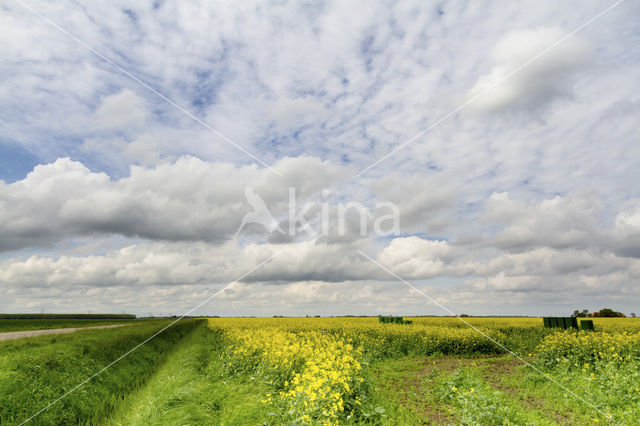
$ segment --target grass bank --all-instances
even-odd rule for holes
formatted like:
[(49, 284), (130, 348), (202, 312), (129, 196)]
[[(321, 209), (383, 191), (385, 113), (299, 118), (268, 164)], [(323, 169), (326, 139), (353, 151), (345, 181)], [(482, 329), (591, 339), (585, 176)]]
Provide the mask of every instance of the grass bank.
[(220, 334), (207, 328), (204, 323), (189, 334), (169, 356), (166, 361), (154, 374), (145, 386), (129, 395), (107, 421), (108, 425), (155, 425), (178, 424), (184, 425), (219, 424), (262, 424), (270, 419), (269, 410), (261, 401), (263, 395), (269, 392), (271, 387), (248, 374), (241, 374), (231, 377), (226, 374), (220, 354), (225, 344)]
[[(0, 342), (0, 425), (19, 424), (149, 337), (168, 324), (169, 320), (142, 322), (134, 326), (111, 329), (78, 331), (70, 334), (36, 337)], [(72, 424), (96, 424), (116, 408), (129, 393), (143, 385), (159, 366), (176, 343), (197, 326), (200, 320), (183, 320), (164, 331), (110, 368), (40, 414), (34, 420), (34, 424), (45, 425)]]
[[(393, 425), (418, 424), (471, 424), (494, 425), (517, 424), (552, 425), (563, 424), (579, 425), (609, 422), (607, 418), (551, 381), (513, 357), (506, 356), (480, 356), (471, 358), (445, 357), (414, 358), (410, 357), (375, 362), (372, 366), (374, 389), (372, 396), (374, 402), (383, 408), (385, 417), (384, 424)], [(625, 424), (637, 424), (637, 406), (633, 407), (637, 400), (618, 392), (607, 395), (598, 394), (598, 389), (629, 388), (629, 394), (636, 390), (630, 383), (637, 374), (627, 370), (618, 376), (633, 377), (626, 381), (623, 386), (605, 385), (603, 380), (582, 374), (582, 378), (589, 385), (581, 386), (579, 373), (570, 376), (557, 369), (553, 369), (548, 372), (556, 380), (577, 394), (590, 399), (600, 410), (613, 413), (614, 418)]]

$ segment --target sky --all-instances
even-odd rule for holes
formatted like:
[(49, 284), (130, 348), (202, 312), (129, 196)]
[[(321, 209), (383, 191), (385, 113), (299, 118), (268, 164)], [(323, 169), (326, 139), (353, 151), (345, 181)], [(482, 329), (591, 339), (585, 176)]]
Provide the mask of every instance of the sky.
[(577, 309), (613, 308), (626, 313), (640, 312), (640, 93), (640, 3), (629, 1), (543, 1), (473, 2), (464, 1), (206, 2), (183, 1), (99, 2), (7, 0), (0, 5), (0, 312), (48, 312), (241, 315), (450, 315), (567, 315)]

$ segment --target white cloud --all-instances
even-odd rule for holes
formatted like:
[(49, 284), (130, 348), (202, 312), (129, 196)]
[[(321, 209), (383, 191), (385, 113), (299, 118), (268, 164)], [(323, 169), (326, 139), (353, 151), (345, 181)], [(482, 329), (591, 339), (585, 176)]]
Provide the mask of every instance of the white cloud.
[[(54, 248), (49, 253), (5, 257), (0, 266), (0, 284), (10, 295), (29, 293), (40, 287), (54, 295), (53, 289), (68, 289), (68, 295), (83, 289), (124, 287), (133, 292), (155, 292), (162, 287), (187, 289), (229, 282), (279, 251), (278, 256), (243, 280), (248, 285), (276, 285), (291, 298), (286, 304), (291, 307), (297, 293), (309, 310), (326, 298), (319, 291), (332, 293), (339, 301), (350, 300), (359, 291), (378, 301), (367, 304), (368, 309), (380, 308), (383, 298), (398, 297), (385, 288), (377, 297), (368, 283), (396, 282), (392, 276), (358, 254), (357, 250), (367, 250), (383, 265), (405, 279), (418, 283), (457, 282), (446, 291), (438, 287), (426, 287), (444, 302), (466, 307), (475, 292), (482, 292), (489, 305), (504, 296), (506, 303), (524, 303), (526, 293), (540, 299), (551, 290), (603, 297), (610, 290), (632, 293), (631, 283), (640, 275), (640, 261), (629, 256), (628, 250), (635, 247), (638, 227), (636, 203), (630, 202), (611, 225), (598, 221), (602, 208), (594, 196), (574, 194), (533, 202), (518, 201), (506, 193), (493, 193), (485, 202), (485, 224), (483, 238), (465, 238), (471, 227), (455, 220), (445, 233), (458, 237), (456, 243), (416, 236), (376, 240), (360, 236), (357, 224), (349, 222), (348, 235), (284, 240), (277, 243), (246, 242), (243, 246), (231, 238), (248, 206), (244, 198), (244, 187), (250, 184), (276, 214), (287, 215), (288, 184), (297, 184), (298, 197), (312, 200), (322, 189), (341, 182), (347, 170), (310, 157), (288, 158), (276, 164), (285, 176), (281, 178), (258, 167), (209, 163), (189, 156), (151, 168), (133, 167), (128, 177), (115, 181), (105, 174), (92, 172), (80, 163), (65, 159), (37, 167), (23, 181), (0, 185), (3, 212), (1, 233), (4, 250), (47, 245), (78, 235), (88, 239), (88, 247)], [(426, 209), (435, 206), (450, 208), (448, 200), (434, 187), (433, 199), (418, 192), (416, 202), (406, 190), (394, 198), (400, 203), (421, 203)], [(94, 246), (91, 235), (117, 235), (130, 238), (119, 243), (122, 248), (108, 248), (112, 243)], [(391, 179), (369, 180), (374, 189), (392, 188), (403, 180), (400, 174)], [(352, 288), (341, 286), (340, 296), (327, 284), (353, 282)], [(416, 192), (426, 181), (408, 177), (415, 180)], [(315, 283), (305, 292), (301, 283)], [(375, 217), (375, 211), (367, 210), (367, 219)], [(226, 298), (234, 306), (249, 306)], [(319, 214), (318, 208), (309, 214), (312, 218)], [(418, 209), (405, 210), (413, 215)]]
[(291, 99), (287, 98), (279, 99), (273, 102), (265, 102), (263, 107), (265, 112), (271, 116), (275, 120), (282, 131), (286, 131), (292, 128), (297, 128), (307, 126), (319, 121), (325, 121), (327, 112), (322, 104), (311, 97), (300, 97), (302, 98)]
[[(354, 244), (322, 244), (312, 241), (282, 244), (251, 244), (241, 247), (232, 242), (220, 245), (180, 242), (160, 242), (131, 245), (99, 255), (81, 256), (63, 255), (56, 258), (37, 255), (22, 260), (10, 259), (0, 263), (0, 286), (8, 296), (34, 307), (43, 303), (58, 306), (92, 296), (92, 306), (120, 306), (133, 308), (140, 313), (159, 310), (163, 313), (176, 313), (177, 308), (185, 311), (277, 252), (272, 261), (257, 269), (213, 302), (213, 310), (205, 308), (204, 312), (233, 314), (239, 310), (246, 314), (270, 314), (285, 311), (291, 314), (381, 313), (404, 312), (444, 314), (442, 310), (358, 254), (355, 249), (366, 250), (369, 243), (364, 240)], [(640, 260), (616, 257), (613, 253), (537, 249), (524, 253), (499, 255), (485, 264), (475, 253), (449, 246), (446, 242), (409, 237), (393, 239), (377, 256), (378, 261), (424, 290), (429, 295), (456, 312), (482, 313), (488, 306), (510, 314), (554, 312), (552, 306), (561, 305), (567, 310), (577, 304), (594, 310), (601, 303), (620, 302), (619, 295), (625, 295), (627, 305), (639, 300), (633, 284), (640, 275)], [(459, 276), (464, 280), (456, 285), (443, 286), (437, 283), (452, 282), (446, 276)], [(546, 301), (552, 304), (541, 307), (531, 305), (531, 300)], [(32, 300), (23, 299), (28, 294), (32, 294)]]
[(202, 243), (147, 243), (123, 247), (100, 256), (62, 256), (55, 258), (34, 255), (24, 260), (7, 260), (1, 264), (0, 283), (9, 288), (48, 287), (63, 287), (146, 286), (157, 285), (178, 286), (198, 284), (231, 282), (275, 254), (273, 260), (241, 280), (245, 282), (279, 282), (283, 283), (307, 280), (333, 282), (376, 277), (377, 267), (360, 256), (354, 249), (359, 245), (336, 245), (316, 244), (313, 240), (304, 242), (277, 245), (263, 244), (249, 244), (241, 248), (234, 242), (217, 245)]
[(374, 191), (380, 198), (393, 203), (398, 207), (400, 213), (402, 230), (434, 234), (451, 224), (451, 212), (455, 210), (455, 204), (460, 194), (460, 190), (450, 183), (436, 177), (427, 177), (419, 175), (409, 175), (398, 173), (392, 173), (374, 181), (372, 186)]
[[(576, 35), (559, 43), (566, 35), (566, 31), (559, 28), (548, 28), (542, 27), (508, 32), (498, 41), (490, 53), (495, 64), (489, 73), (481, 76), (468, 93), (468, 99), (478, 97), (473, 102), (475, 109), (487, 111), (501, 111), (508, 110), (515, 111), (528, 110), (537, 111), (559, 97), (569, 97), (572, 93), (573, 82), (571, 78), (574, 73), (584, 68), (588, 64), (589, 46), (585, 41)], [(552, 47), (546, 53), (531, 61), (535, 56)]]
[(377, 259), (381, 264), (390, 269), (395, 273), (400, 276), (407, 279), (422, 278), (429, 278), (449, 273), (450, 269), (447, 263), (455, 258), (457, 249), (450, 247), (446, 241), (437, 241), (427, 240), (416, 237), (409, 237), (405, 238), (396, 238), (386, 247), (380, 252)]
[(485, 219), (490, 222), (494, 222), (504, 228), (496, 233), (494, 243), (497, 247), (511, 251), (520, 251), (542, 246), (557, 248), (582, 248), (602, 245), (602, 234), (603, 230), (599, 223), (599, 216), (602, 210), (601, 202), (594, 196), (581, 196), (574, 194), (564, 197), (559, 196), (536, 203), (527, 203), (509, 198), (509, 193), (493, 193), (485, 204), (486, 214)]
[(259, 169), (254, 166), (235, 167), (229, 164), (208, 163), (193, 157), (182, 157), (176, 161), (164, 163), (152, 168), (133, 166), (128, 177), (113, 181), (107, 174), (92, 172), (80, 163), (62, 158), (51, 164), (38, 166), (23, 180), (8, 185), (0, 181), (0, 203), (7, 207), (0, 212), (0, 249), (11, 250), (33, 246), (42, 246), (71, 236), (101, 234), (115, 234), (153, 239), (221, 242), (232, 236), (239, 226), (242, 217), (250, 208), (245, 199), (245, 187), (251, 186), (276, 213), (287, 211), (289, 186), (295, 186), (299, 197), (304, 198), (316, 193), (345, 176), (346, 169), (311, 157), (283, 158), (277, 165), (283, 176), (277, 176), (267, 169)]
[(618, 253), (622, 255), (640, 258), (640, 204), (636, 203), (632, 203), (624, 210), (619, 213), (615, 218), (614, 231), (612, 238)]
[(101, 131), (115, 131), (128, 133), (142, 126), (148, 120), (149, 116), (144, 100), (134, 92), (128, 89), (126, 89), (116, 94), (104, 97), (94, 114), (94, 129)]
[[(262, 249), (288, 248), (292, 251), (247, 282), (223, 298), (228, 313), (318, 312), (323, 313), (414, 311), (440, 313), (353, 253), (364, 249), (402, 275), (420, 282), (439, 300), (474, 313), (535, 313), (561, 304), (553, 294), (572, 294), (569, 304), (588, 299), (637, 301), (638, 251), (637, 209), (640, 149), (637, 126), (638, 36), (635, 27), (639, 4), (623, 2), (468, 106), (484, 112), (515, 111), (513, 115), (454, 114), (439, 122), (458, 105), (602, 11), (598, 1), (576, 5), (549, 0), (477, 5), (454, 1), (440, 5), (417, 3), (330, 2), (319, 5), (286, 2), (278, 5), (174, 2), (127, 4), (119, 1), (87, 4), (33, 0), (31, 6), (285, 175), (284, 179), (249, 163), (254, 160), (15, 3), (7, 3), (0, 18), (0, 137), (39, 158), (42, 164), (26, 177), (1, 175), (0, 193), (0, 241), (2, 268), (7, 309), (37, 310), (49, 307), (72, 310), (94, 304), (104, 310), (134, 309), (145, 314), (145, 305), (169, 313), (196, 301), (223, 279), (263, 258)], [(375, 202), (392, 200), (400, 208), (401, 237), (371, 239), (360, 236), (356, 213), (348, 217), (346, 235), (339, 236), (334, 225), (326, 238), (289, 238), (246, 230), (243, 250), (226, 242), (249, 208), (243, 194), (247, 184), (263, 197), (278, 220), (286, 227), (287, 187), (294, 185), (302, 199), (316, 201), (320, 190), (330, 188), (331, 212), (336, 214), (336, 202), (362, 201), (370, 225), (376, 217)], [(435, 123), (440, 123), (358, 179), (347, 182), (352, 175)], [(317, 223), (319, 207), (308, 214)], [(7, 154), (9, 165), (21, 163)], [(306, 302), (298, 311), (296, 297)]]

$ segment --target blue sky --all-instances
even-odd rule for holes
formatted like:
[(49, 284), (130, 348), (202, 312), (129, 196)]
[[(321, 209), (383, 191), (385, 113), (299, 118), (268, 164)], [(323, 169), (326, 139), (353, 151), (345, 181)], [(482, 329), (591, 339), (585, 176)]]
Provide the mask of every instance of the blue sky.
[[(5, 3), (0, 19), (0, 251), (1, 311), (94, 311), (175, 313), (185, 310), (277, 251), (285, 253), (205, 307), (203, 312), (227, 314), (443, 313), (357, 253), (361, 249), (405, 279), (414, 281), (453, 311), (479, 314), (562, 313), (608, 306), (630, 313), (639, 302), (640, 254), (640, 179), (638, 134), (640, 35), (636, 3), (523, 1), (505, 3), (427, 2), (194, 3), (190, 2), (91, 3), (29, 1), (33, 11), (17, 2)], [(361, 235), (352, 217), (340, 236), (332, 223), (330, 236), (278, 235), (253, 227), (239, 239), (233, 238), (243, 216), (251, 210), (244, 197), (246, 187), (254, 188), (281, 224), (288, 226), (289, 188), (295, 188), (300, 204), (314, 202), (307, 219), (316, 224), (321, 216), (320, 201), (328, 198), (333, 214), (341, 203), (361, 202), (371, 222), (382, 215), (375, 203), (390, 202), (399, 208), (400, 228), (394, 236)]]
[(2, 178), (5, 182), (10, 183), (24, 178), (39, 162), (38, 157), (18, 145), (10, 144), (0, 144), (0, 168), (2, 171)]

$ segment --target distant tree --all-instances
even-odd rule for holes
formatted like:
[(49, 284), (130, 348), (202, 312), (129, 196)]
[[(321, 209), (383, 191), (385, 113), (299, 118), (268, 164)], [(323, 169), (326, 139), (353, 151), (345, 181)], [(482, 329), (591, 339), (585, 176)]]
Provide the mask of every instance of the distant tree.
[(636, 318), (636, 314), (634, 313), (630, 313), (630, 317), (632, 318)]
[(615, 311), (609, 308), (604, 308), (597, 312), (594, 312), (593, 316), (596, 317), (625, 317), (625, 315), (620, 312)]
[(590, 315), (588, 310), (586, 309), (585, 309), (581, 311), (575, 310), (571, 316), (574, 317), (589, 317)]

